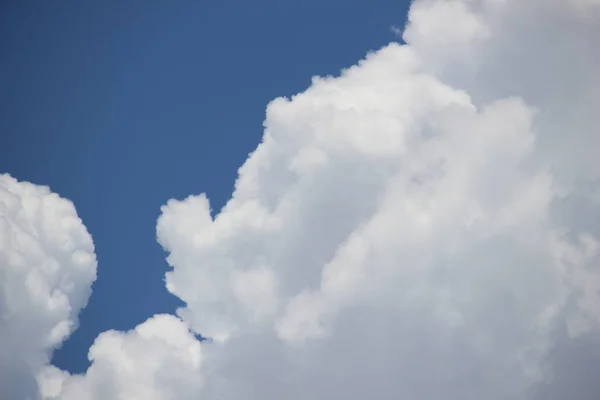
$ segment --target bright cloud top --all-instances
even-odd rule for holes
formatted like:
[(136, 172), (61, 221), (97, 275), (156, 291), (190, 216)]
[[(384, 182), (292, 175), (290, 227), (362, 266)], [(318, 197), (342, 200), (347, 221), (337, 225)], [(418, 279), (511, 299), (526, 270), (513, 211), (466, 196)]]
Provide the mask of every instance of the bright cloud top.
[[(48, 366), (38, 377), (47, 399), (304, 399), (341, 398), (516, 399), (589, 398), (600, 393), (600, 383), (587, 377), (599, 366), (600, 270), (599, 258), (600, 168), (596, 153), (600, 146), (600, 47), (600, 9), (595, 1), (527, 0), (418, 0), (412, 5), (403, 45), (392, 43), (335, 77), (315, 78), (310, 88), (290, 99), (279, 98), (268, 104), (263, 141), (240, 169), (233, 197), (213, 220), (205, 194), (167, 202), (157, 223), (157, 240), (170, 253), (167, 289), (186, 303), (176, 316), (156, 316), (130, 332), (101, 334), (89, 353), (93, 364), (85, 375), (72, 376)], [(188, 329), (215, 340), (200, 345)]]

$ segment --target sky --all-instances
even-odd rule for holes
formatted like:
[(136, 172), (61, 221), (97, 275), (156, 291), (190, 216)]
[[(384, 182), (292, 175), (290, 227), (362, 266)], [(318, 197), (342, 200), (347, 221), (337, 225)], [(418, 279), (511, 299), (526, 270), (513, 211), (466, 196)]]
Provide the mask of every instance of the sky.
[(206, 10), (198, 2), (84, 6), (76, 2), (2, 5), (0, 193), (0, 395), (9, 400), (117, 400), (121, 399), (292, 400), (375, 397), (385, 399), (591, 400), (600, 395), (600, 225), (600, 164), (598, 160), (600, 115), (600, 2), (596, 0), (416, 0), (412, 2), (309, 3), (222, 4)]
[(101, 265), (90, 302), (80, 316), (81, 326), (55, 355), (55, 364), (71, 372), (83, 372), (88, 366), (87, 351), (98, 334), (109, 329), (128, 330), (158, 312), (172, 312), (182, 303), (164, 289), (163, 276), (168, 267), (162, 249), (156, 243), (155, 224), (161, 207), (168, 199), (209, 192), (216, 212), (230, 196), (238, 169), (260, 140), (267, 102), (278, 96), (290, 96), (307, 88), (313, 75), (336, 74), (369, 51), (377, 49), (395, 38), (390, 26), (405, 24), (408, 1), (356, 2), (349, 13), (339, 14), (345, 2), (292, 1), (224, 2), (177, 1), (84, 3), (70, 0), (57, 2), (2, 2), (0, 16), (0, 46), (2, 57), (0, 124), (0, 170), (24, 180), (46, 185), (77, 204), (77, 210), (92, 234)]

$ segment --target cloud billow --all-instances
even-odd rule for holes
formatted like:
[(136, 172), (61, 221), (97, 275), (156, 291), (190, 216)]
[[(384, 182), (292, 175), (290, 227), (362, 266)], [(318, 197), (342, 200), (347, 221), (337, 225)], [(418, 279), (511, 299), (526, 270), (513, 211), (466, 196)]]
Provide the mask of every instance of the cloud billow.
[[(211, 217), (209, 200), (204, 194), (167, 202), (157, 223), (157, 240), (169, 252), (166, 288), (186, 303), (176, 316), (157, 315), (130, 332), (103, 332), (90, 351), (92, 365), (86, 374), (73, 376), (49, 366), (37, 376), (47, 399), (303, 399), (342, 398), (513, 399), (591, 398), (600, 389), (589, 373), (600, 366), (597, 344), (600, 313), (600, 230), (592, 221), (600, 217), (600, 165), (597, 160), (600, 93), (600, 50), (595, 43), (600, 34), (600, 6), (591, 0), (419, 0), (413, 3), (404, 35), (405, 44), (391, 43), (335, 77), (314, 78), (309, 89), (290, 98), (276, 98), (267, 107), (264, 138), (240, 169), (232, 198), (215, 218)], [(214, 340), (201, 343), (194, 338), (194, 332)]]

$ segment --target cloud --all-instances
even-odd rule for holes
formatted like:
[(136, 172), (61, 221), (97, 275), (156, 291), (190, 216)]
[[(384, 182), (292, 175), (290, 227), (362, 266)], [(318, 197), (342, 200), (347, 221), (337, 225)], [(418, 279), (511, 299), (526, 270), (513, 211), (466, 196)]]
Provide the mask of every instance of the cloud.
[[(277, 98), (267, 106), (264, 138), (240, 169), (232, 198), (215, 218), (211, 217), (209, 200), (204, 194), (167, 202), (157, 222), (157, 240), (169, 252), (166, 288), (187, 303), (175, 316), (158, 315), (131, 331), (102, 333), (90, 351), (92, 365), (86, 374), (73, 376), (49, 366), (39, 372), (39, 381), (47, 399), (285, 399), (358, 398), (501, 399), (589, 398), (599, 390), (589, 373), (600, 367), (597, 339), (600, 332), (600, 229), (595, 222), (600, 215), (600, 166), (597, 160), (600, 93), (600, 53), (595, 38), (600, 37), (600, 9), (596, 2), (576, 0), (418, 0), (413, 4), (403, 38), (407, 45), (391, 43), (335, 77), (314, 78), (309, 89), (290, 98)], [(200, 344), (188, 329), (214, 340)]]
[[(315, 78), (309, 89), (289, 99), (279, 98), (268, 104), (263, 141), (240, 170), (235, 191), (226, 207), (212, 220), (208, 198), (202, 195), (167, 203), (157, 224), (158, 240), (170, 253), (166, 287), (188, 304), (178, 313), (195, 331), (218, 340), (205, 350), (212, 355), (205, 393), (207, 399), (322, 398), (333, 396), (353, 399), (375, 394), (383, 398), (539, 398), (569, 384), (600, 360), (591, 350), (585, 360), (567, 357), (575, 342), (591, 343), (598, 330), (600, 276), (598, 258), (600, 232), (593, 222), (599, 216), (597, 159), (600, 76), (595, 38), (600, 32), (600, 12), (591, 2), (581, 14), (581, 4), (555, 1), (422, 1), (413, 3), (404, 37), (407, 45), (389, 44), (336, 77)], [(238, 276), (263, 276), (250, 289), (240, 296)], [(566, 359), (574, 368), (564, 376)], [(579, 388), (582, 395), (594, 389), (588, 386)]]
[(48, 367), (41, 373), (39, 379), (46, 399), (77, 400), (128, 399), (197, 399), (203, 383), (199, 375), (199, 371), (203, 360), (200, 344), (179, 319), (173, 316), (160, 314), (149, 319), (129, 332), (108, 331), (101, 334), (90, 349), (89, 356), (92, 365), (84, 375), (71, 376), (53, 367)]
[(48, 362), (52, 350), (61, 344), (77, 326), (77, 314), (87, 303), (96, 274), (96, 261), (92, 239), (79, 218), (72, 203), (51, 192), (49, 188), (18, 181), (4, 173), (0, 178), (0, 385), (3, 398), (12, 399), (34, 399), (37, 395), (36, 373)]

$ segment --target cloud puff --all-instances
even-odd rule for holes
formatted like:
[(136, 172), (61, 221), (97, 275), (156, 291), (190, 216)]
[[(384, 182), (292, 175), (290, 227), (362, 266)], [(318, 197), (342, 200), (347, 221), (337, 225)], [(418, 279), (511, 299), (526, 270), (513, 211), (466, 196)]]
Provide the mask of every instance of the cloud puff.
[(25, 182), (20, 182), (3, 173), (0, 177), (0, 385), (3, 399), (34, 399), (37, 395), (37, 387), (34, 377), (48, 361), (52, 350), (62, 343), (77, 326), (77, 314), (87, 303), (96, 274), (96, 261), (92, 239), (79, 218), (72, 203), (51, 192), (48, 187), (38, 186)]
[(169, 399), (197, 399), (203, 383), (199, 375), (202, 359), (200, 344), (179, 319), (173, 316), (161, 314), (152, 317), (129, 332), (108, 331), (99, 335), (89, 352), (89, 358), (93, 365), (84, 374), (72, 376), (53, 367), (46, 368), (39, 377), (45, 399), (75, 400), (132, 399), (158, 400)]
[[(169, 252), (166, 288), (187, 303), (175, 316), (158, 315), (128, 333), (108, 332), (99, 336), (89, 354), (92, 364), (86, 374), (73, 376), (49, 366), (37, 374), (46, 399), (152, 399), (197, 398), (220, 400), (358, 398), (499, 399), (594, 398), (600, 390), (592, 374), (600, 367), (598, 348), (600, 308), (600, 228), (595, 222), (600, 215), (600, 167), (595, 153), (600, 146), (600, 74), (599, 66), (600, 8), (591, 0), (419, 0), (413, 3), (404, 35), (405, 45), (391, 43), (335, 77), (315, 78), (306, 92), (272, 101), (267, 108), (264, 138), (240, 169), (232, 198), (213, 220), (205, 194), (167, 202), (157, 223), (157, 240)], [(201, 345), (188, 329), (214, 340)]]

